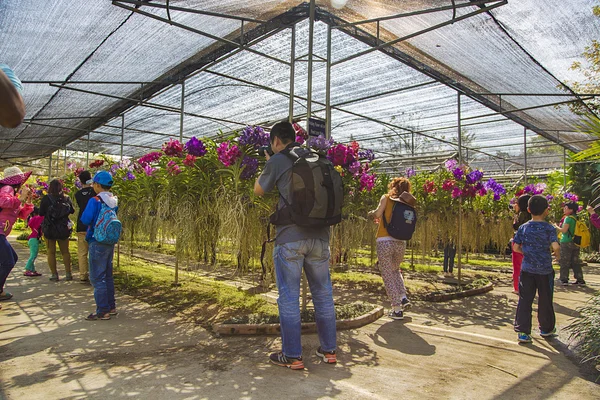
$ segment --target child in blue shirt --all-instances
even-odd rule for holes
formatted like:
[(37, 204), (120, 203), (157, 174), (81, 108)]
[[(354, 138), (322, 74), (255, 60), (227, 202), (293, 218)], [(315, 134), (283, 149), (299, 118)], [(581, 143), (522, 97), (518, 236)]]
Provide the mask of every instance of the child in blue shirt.
[(519, 300), (513, 329), (518, 333), (518, 342), (523, 343), (531, 343), (532, 311), (532, 306), (537, 290), (538, 294), (538, 320), (541, 337), (550, 337), (556, 333), (555, 322), (555, 316), (553, 307), (554, 271), (552, 264), (551, 247), (557, 260), (560, 258), (560, 248), (555, 228), (544, 219), (548, 214), (548, 200), (542, 195), (533, 195), (528, 203), (528, 210), (532, 216), (531, 220), (520, 226), (514, 238), (514, 251), (524, 254), (520, 276), (519, 289)]
[(115, 294), (113, 274), (113, 266), (114, 244), (106, 244), (97, 242), (94, 238), (94, 228), (102, 207), (102, 202), (112, 209), (118, 210), (118, 199), (109, 191), (113, 184), (113, 177), (106, 171), (100, 171), (94, 175), (92, 186), (97, 195), (89, 200), (85, 209), (81, 217), (81, 222), (88, 226), (86, 237), (89, 247), (89, 277), (94, 289), (94, 296), (96, 304), (96, 312), (87, 316), (86, 319), (91, 321), (100, 320), (109, 320), (111, 316), (117, 314), (115, 302)]

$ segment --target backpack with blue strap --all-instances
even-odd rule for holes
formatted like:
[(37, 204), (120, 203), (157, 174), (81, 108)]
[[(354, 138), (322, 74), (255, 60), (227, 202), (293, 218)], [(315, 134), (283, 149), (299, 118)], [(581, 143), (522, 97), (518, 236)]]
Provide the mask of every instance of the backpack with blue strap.
[(101, 204), (101, 208), (98, 217), (94, 226), (94, 232), (93, 236), (96, 241), (103, 244), (114, 245), (119, 241), (122, 233), (122, 224), (116, 214), (115, 208), (111, 208), (98, 196), (94, 196)]

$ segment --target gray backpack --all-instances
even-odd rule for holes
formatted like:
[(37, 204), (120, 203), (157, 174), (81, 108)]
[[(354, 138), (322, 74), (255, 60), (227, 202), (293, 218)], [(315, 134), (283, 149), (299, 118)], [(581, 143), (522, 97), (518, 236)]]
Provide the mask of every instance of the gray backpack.
[(305, 227), (326, 227), (340, 223), (342, 218), (343, 186), (341, 177), (332, 164), (327, 158), (313, 151), (299, 147), (290, 147), (281, 152), (292, 160), (291, 196), (289, 200), (282, 196), (285, 206), (274, 213), (270, 220), (273, 225), (283, 225), (294, 224)]

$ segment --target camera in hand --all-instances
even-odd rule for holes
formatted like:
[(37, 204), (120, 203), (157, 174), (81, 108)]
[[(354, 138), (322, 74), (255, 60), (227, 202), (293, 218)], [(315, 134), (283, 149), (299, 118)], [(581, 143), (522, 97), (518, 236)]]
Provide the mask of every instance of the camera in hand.
[(265, 145), (267, 146), (262, 146), (258, 148), (258, 153), (260, 156), (264, 156), (266, 151), (266, 153), (270, 156), (274, 156), (274, 152), (272, 150), (270, 145)]

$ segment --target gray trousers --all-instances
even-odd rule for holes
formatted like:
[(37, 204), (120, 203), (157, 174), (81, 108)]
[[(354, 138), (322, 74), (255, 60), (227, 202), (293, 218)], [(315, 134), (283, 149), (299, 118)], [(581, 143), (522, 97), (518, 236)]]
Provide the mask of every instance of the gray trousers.
[(573, 268), (574, 278), (578, 281), (584, 281), (581, 262), (579, 258), (580, 252), (580, 248), (572, 242), (567, 243), (560, 243), (560, 262), (559, 260), (560, 268), (560, 281), (567, 282), (569, 278), (569, 270)]

